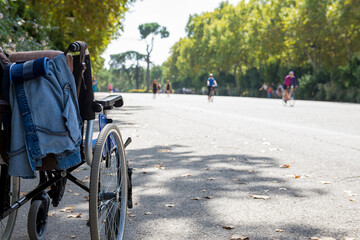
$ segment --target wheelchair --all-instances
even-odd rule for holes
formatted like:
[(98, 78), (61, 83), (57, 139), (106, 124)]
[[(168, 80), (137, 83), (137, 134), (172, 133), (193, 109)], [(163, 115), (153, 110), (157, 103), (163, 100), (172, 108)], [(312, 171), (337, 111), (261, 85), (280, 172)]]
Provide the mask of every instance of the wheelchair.
[[(42, 51), (32, 54), (30, 58), (35, 58), (40, 54), (50, 58), (60, 53), (65, 54), (68, 66), (72, 71), (74, 75), (83, 74), (82, 83), (77, 82), (78, 101), (80, 110), (94, 112), (94, 116), (89, 117), (81, 112), (81, 116), (84, 123), (82, 131), (81, 158), (81, 163), (65, 170), (51, 169), (42, 169), (38, 171), (39, 183), (36, 188), (20, 197), (20, 178), (9, 175), (6, 161), (0, 161), (0, 240), (10, 239), (15, 225), (18, 209), (30, 200), (31, 204), (29, 211), (27, 228), (29, 237), (32, 240), (41, 240), (45, 238), (48, 221), (48, 212), (50, 203), (56, 208), (64, 195), (67, 179), (89, 193), (89, 219), (90, 235), (92, 240), (107, 239), (124, 239), (125, 229), (127, 218), (127, 209), (132, 207), (132, 190), (131, 177), (132, 171), (126, 159), (125, 148), (132, 142), (130, 137), (124, 143), (120, 130), (107, 116), (108, 111), (114, 108), (123, 106), (124, 102), (121, 95), (110, 95), (99, 100), (94, 100), (92, 85), (90, 61), (86, 43), (78, 41), (70, 44), (68, 49), (64, 53), (57, 51)], [(90, 168), (90, 180), (88, 185), (75, 177), (72, 172), (84, 164), (88, 164)], [(0, 99), (0, 115), (9, 110), (9, 102)], [(93, 141), (95, 114), (98, 114), (99, 134)], [(8, 56), (11, 63), (20, 60), (30, 61), (15, 54)], [(80, 64), (76, 64), (72, 56), (69, 51), (74, 53), (79, 52)], [(4, 147), (7, 142), (0, 141), (0, 147)]]

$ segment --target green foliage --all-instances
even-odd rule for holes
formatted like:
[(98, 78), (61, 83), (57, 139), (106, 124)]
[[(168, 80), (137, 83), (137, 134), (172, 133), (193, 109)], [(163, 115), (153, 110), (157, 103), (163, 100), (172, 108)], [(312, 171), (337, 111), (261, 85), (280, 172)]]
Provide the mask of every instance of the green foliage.
[(297, 96), (306, 99), (349, 101), (357, 102), (360, 76), (359, 60), (356, 56), (360, 51), (360, 0), (251, 0), (247, 1), (242, 0), (235, 6), (224, 2), (212, 12), (205, 12), (199, 15), (191, 15), (186, 26), (187, 37), (181, 39), (171, 47), (171, 55), (164, 64), (164, 78), (172, 80), (174, 88), (178, 87), (195, 88), (200, 89), (205, 83), (203, 77), (212, 71), (217, 77), (217, 81), (220, 86), (230, 86), (237, 95), (259, 96), (258, 88), (265, 82), (281, 85), (289, 71), (293, 70), (299, 82), (299, 92)]
[(97, 72), (103, 65), (104, 61), (100, 56), (112, 39), (120, 34), (122, 27), (121, 21), (130, 4), (136, 0), (115, 0), (99, 1), (77, 0), (73, 1), (53, 0), (0, 0), (0, 12), (3, 16), (0, 20), (0, 35), (1, 45), (8, 51), (12, 51), (44, 49), (54, 49), (65, 50), (69, 43), (78, 40), (85, 41), (88, 45), (91, 57), (94, 72)]

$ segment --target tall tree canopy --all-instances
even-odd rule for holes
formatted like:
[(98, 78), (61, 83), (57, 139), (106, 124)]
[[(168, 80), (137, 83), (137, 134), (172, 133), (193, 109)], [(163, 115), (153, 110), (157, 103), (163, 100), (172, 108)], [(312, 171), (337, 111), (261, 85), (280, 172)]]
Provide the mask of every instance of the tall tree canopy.
[(10, 51), (17, 50), (56, 49), (65, 50), (68, 44), (73, 41), (80, 40), (87, 42), (93, 61), (95, 69), (99, 69), (103, 64), (103, 59), (100, 58), (100, 54), (105, 50), (107, 46), (113, 38), (118, 36), (122, 27), (121, 21), (130, 4), (136, 0), (108, 0), (104, 1), (88, 0), (75, 0), (71, 1), (55, 0), (0, 0), (0, 12), (3, 16), (0, 20), (0, 40), (3, 48)]
[[(360, 46), (360, 0), (241, 0), (236, 6), (223, 2), (214, 11), (190, 16), (186, 27), (187, 37), (181, 39), (171, 47), (171, 55), (164, 64), (164, 77), (172, 80), (174, 87), (187, 87), (202, 88), (209, 72), (214, 72), (216, 77), (221, 77), (219, 84), (232, 86), (237, 94), (252, 96), (259, 96), (258, 89), (265, 81), (279, 84), (290, 70), (294, 70), (298, 79), (303, 76), (300, 87), (301, 97), (312, 99), (334, 99), (356, 101), (360, 102), (360, 66), (359, 62)], [(348, 95), (347, 89), (351, 86), (353, 92), (347, 97), (341, 95)], [(350, 74), (348, 69), (352, 69), (354, 73)]]
[(166, 38), (169, 36), (169, 32), (167, 31), (166, 27), (161, 27), (158, 23), (152, 22), (154, 23), (148, 23), (142, 24), (138, 27), (141, 37), (141, 39), (145, 41), (146, 43), (146, 47), (147, 59), (146, 57), (147, 65), (146, 78), (147, 90), (149, 90), (150, 86), (150, 60), (150, 56), (153, 50), (154, 40), (156, 36), (160, 35), (161, 38)]

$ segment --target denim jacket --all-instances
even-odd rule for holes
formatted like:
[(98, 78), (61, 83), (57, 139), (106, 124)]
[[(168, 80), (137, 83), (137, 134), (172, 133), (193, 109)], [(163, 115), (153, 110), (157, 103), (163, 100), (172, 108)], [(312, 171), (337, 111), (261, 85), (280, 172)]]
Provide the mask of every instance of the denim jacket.
[[(76, 96), (76, 89), (74, 77), (66, 64), (65, 56), (60, 54), (53, 59), (49, 61), (49, 74), (18, 84), (13, 84), (10, 80), (9, 99), (12, 111), (11, 130), (11, 140), (9, 156), (9, 174), (15, 176), (26, 178), (32, 178), (36, 177), (36, 166), (42, 166), (42, 159), (49, 154), (54, 154), (57, 161), (57, 169), (65, 169), (81, 163), (80, 146), (82, 138), (81, 133), (82, 121), (79, 112), (78, 102)], [(7, 72), (11, 81), (11, 73)]]

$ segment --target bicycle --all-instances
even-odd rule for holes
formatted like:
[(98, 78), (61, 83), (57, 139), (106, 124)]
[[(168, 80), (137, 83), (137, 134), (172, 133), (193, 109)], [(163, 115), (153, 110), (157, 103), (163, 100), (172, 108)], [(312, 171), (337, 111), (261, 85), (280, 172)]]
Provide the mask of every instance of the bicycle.
[(283, 106), (287, 106), (288, 101), (291, 108), (292, 107), (295, 105), (295, 88), (293, 87), (291, 87), (291, 93), (288, 93), (288, 97), (289, 98), (285, 99), (285, 91), (282, 92), (282, 102)]
[[(91, 240), (108, 239), (115, 239), (120, 240), (124, 238), (127, 215), (127, 208), (132, 208), (132, 186), (131, 179), (132, 171), (126, 159), (125, 148), (132, 142), (130, 138), (123, 142), (120, 130), (107, 116), (107, 112), (115, 107), (121, 107), (124, 103), (122, 95), (111, 95), (99, 100), (91, 101), (87, 107), (98, 114), (99, 128), (100, 132), (97, 139), (93, 140), (94, 124), (94, 118), (83, 119), (86, 124), (85, 133), (82, 137), (83, 147), (81, 151), (81, 163), (65, 170), (49, 169), (39, 171), (39, 186), (20, 198), (20, 178), (8, 175), (8, 163), (4, 160), (0, 160), (0, 240), (10, 240), (15, 225), (18, 209), (31, 200), (27, 226), (29, 238), (33, 240), (41, 240), (45, 238), (48, 223), (47, 219), (50, 202), (56, 208), (64, 195), (66, 180), (70, 181), (89, 193), (89, 219)], [(89, 186), (74, 176), (72, 172), (84, 164), (91, 166)], [(88, 46), (74, 42), (64, 54), (66, 55), (68, 51), (84, 53)], [(9, 103), (0, 99), (0, 115), (9, 109)], [(89, 82), (76, 85), (81, 87), (85, 86), (92, 91), (91, 77)], [(43, 51), (43, 55), (56, 54), (52, 51)], [(87, 71), (90, 71), (90, 63), (83, 60), (82, 65), (88, 64)], [(90, 72), (82, 71), (83, 76)], [(85, 102), (79, 99), (79, 103)]]
[(209, 102), (213, 102), (214, 100), (215, 93), (218, 86), (216, 85), (212, 85), (214, 86), (209, 86), (209, 93), (208, 97), (209, 95), (208, 100)]

